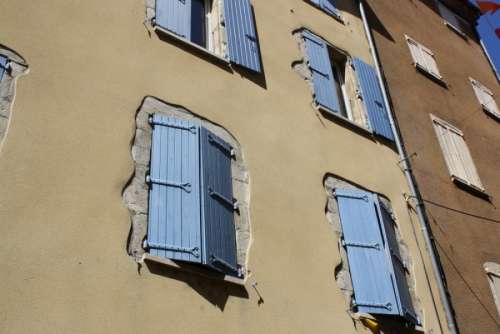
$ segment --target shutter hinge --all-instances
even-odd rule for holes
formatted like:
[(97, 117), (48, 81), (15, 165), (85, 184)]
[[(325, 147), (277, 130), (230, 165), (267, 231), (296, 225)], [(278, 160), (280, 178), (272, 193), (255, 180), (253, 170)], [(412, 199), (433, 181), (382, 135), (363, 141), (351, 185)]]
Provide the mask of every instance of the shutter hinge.
[(241, 268), (235, 267), (224, 260), (217, 256), (212, 254), (209, 259), (212, 264), (217, 263), (221, 265), (227, 269), (235, 273), (240, 277), (242, 277), (243, 274), (242, 273)]
[(354, 301), (353, 305), (356, 306), (361, 306), (377, 308), (382, 308), (386, 309), (390, 311), (392, 310), (392, 303), (388, 302), (384, 304), (385, 303), (380, 303), (366, 302), (364, 301), (360, 302)]
[(150, 249), (150, 248), (170, 251), (174, 251), (186, 253), (189, 253), (196, 257), (200, 257), (200, 251), (198, 247), (182, 247), (164, 244), (154, 243), (150, 243), (146, 240), (144, 240), (143, 247), (146, 249)]
[(197, 127), (193, 125), (194, 126), (186, 126), (174, 124), (169, 123), (155, 120), (154, 119), (153, 117), (149, 117), (149, 123), (152, 125), (160, 125), (178, 129), (185, 130), (186, 130), (194, 134), (196, 134)]
[(208, 137), (208, 141), (213, 144), (214, 144), (226, 152), (233, 158), (235, 157), (235, 153), (233, 148), (231, 147), (227, 147), (227, 145), (221, 142), (215, 137), (209, 134)]
[(183, 182), (176, 182), (168, 180), (162, 180), (154, 178), (152, 178), (148, 175), (147, 177), (146, 175), (146, 183), (151, 184), (157, 184), (172, 187), (180, 188), (189, 193), (191, 192), (192, 185), (190, 183), (186, 182), (182, 183)]
[(210, 186), (208, 189), (208, 192), (210, 196), (219, 200), (223, 202), (229, 206), (234, 210), (238, 210), (239, 205), (237, 201), (238, 200), (232, 199), (232, 200), (223, 195), (216, 191), (214, 191)]
[(347, 242), (344, 240), (342, 240), (342, 245), (345, 246), (355, 247), (364, 248), (368, 248), (373, 249), (380, 250), (380, 244), (378, 243), (370, 243), (352, 242)]

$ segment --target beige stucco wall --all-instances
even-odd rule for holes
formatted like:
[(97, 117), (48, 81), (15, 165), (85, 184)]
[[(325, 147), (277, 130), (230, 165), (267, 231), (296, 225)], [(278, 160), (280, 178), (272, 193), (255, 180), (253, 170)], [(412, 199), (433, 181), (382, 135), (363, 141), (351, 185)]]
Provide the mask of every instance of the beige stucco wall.
[[(404, 238), (410, 248), (417, 284), (416, 290), (424, 309), (424, 327), (436, 334), (440, 331), (422, 263), (426, 264), (439, 311), (441, 308), (416, 218), (411, 224), (402, 194), (408, 191), (395, 151), (326, 118), (312, 109), (309, 87), (290, 66), (302, 56), (291, 31), (304, 26), (322, 34), (327, 40), (367, 61), (371, 60), (358, 16), (343, 12), (348, 24), (344, 26), (301, 0), (253, 0), (265, 73), (265, 88), (237, 73), (226, 70), (148, 32), (143, 24), (145, 7), (142, 0), (51, 0), (47, 1), (7, 0), (0, 1), (0, 42), (14, 49), (28, 61), (30, 73), (18, 81), (10, 128), (0, 155), (0, 315), (0, 333), (154, 333), (165, 332), (188, 333), (367, 333), (363, 326), (354, 327), (341, 292), (334, 280), (334, 267), (340, 258), (336, 239), (324, 215), (326, 196), (321, 180), (328, 171), (386, 195), (392, 202)], [(188, 274), (161, 271), (161, 275), (144, 266), (138, 274), (137, 264), (125, 253), (130, 221), (121, 193), (133, 170), (130, 145), (134, 130), (134, 114), (147, 94), (180, 105), (226, 127), (242, 144), (251, 177), (251, 212), (253, 243), (248, 264), (265, 303), (259, 305), (256, 291), (249, 286), (246, 291)], [(338, 1), (343, 9), (352, 1)]]

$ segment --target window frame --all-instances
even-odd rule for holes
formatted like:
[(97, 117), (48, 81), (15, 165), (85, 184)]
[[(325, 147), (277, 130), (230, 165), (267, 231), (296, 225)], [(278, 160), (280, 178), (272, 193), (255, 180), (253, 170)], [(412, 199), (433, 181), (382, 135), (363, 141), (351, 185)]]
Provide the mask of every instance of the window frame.
[(228, 51), (225, 55), (221, 55), (213, 51), (214, 47), (212, 35), (209, 31), (210, 23), (212, 19), (210, 16), (210, 13), (213, 7), (213, 2), (218, 0), (202, 0), (206, 2), (205, 3), (205, 9), (206, 25), (205, 29), (206, 31), (207, 47), (204, 47), (197, 44), (188, 39), (168, 30), (155, 22), (156, 18), (156, 1), (155, 4), (155, 16), (152, 20), (152, 25), (154, 30), (166, 35), (173, 39), (184, 43), (208, 56), (229, 66), (231, 62)]
[[(430, 114), (432, 122), (438, 141), (439, 145), (452, 181), (465, 185), (475, 191), (485, 194), (486, 190), (483, 185), (473, 159), (469, 148), (464, 138), (463, 132), (454, 126), (432, 114)], [(445, 130), (461, 137), (463, 145), (459, 151), (459, 156), (455, 158), (451, 157), (451, 152), (446, 148), (441, 135), (437, 127), (443, 127)], [(464, 170), (465, 178), (462, 177), (456, 174), (456, 167), (454, 167), (452, 159), (459, 162), (458, 167)], [(467, 174), (473, 175), (472, 178), (476, 177), (478, 184), (475, 181), (468, 178)], [(464, 161), (464, 160), (470, 160), (469, 169)], [(466, 157), (460, 155), (460, 152), (465, 153)]]
[[(335, 72), (340, 81), (338, 84), (340, 88), (340, 92), (342, 96), (338, 96), (339, 103), (341, 99), (345, 109), (346, 115), (345, 117), (340, 111), (336, 112), (320, 104), (315, 101), (315, 106), (320, 110), (331, 115), (337, 119), (365, 132), (373, 136), (373, 130), (370, 126), (369, 121), (369, 116), (364, 105), (361, 109), (367, 124), (359, 124), (354, 119), (352, 106), (350, 102), (350, 98), (346, 90), (345, 71), (348, 65), (352, 67), (352, 56), (347, 52), (334, 45), (323, 38), (306, 29), (303, 31), (307, 31), (324, 41), (328, 49), (328, 54), (332, 72)], [(332, 51), (340, 54), (346, 58), (343, 69), (344, 69), (344, 76), (339, 68), (338, 63), (332, 59)], [(354, 74), (355, 85), (359, 91), (359, 85), (358, 78)], [(332, 89), (337, 95), (337, 87), (333, 85)], [(359, 98), (359, 92), (358, 95), (351, 98)]]
[[(484, 111), (490, 115), (500, 120), (500, 109), (494, 97), (494, 95), (492, 91), (478, 81), (470, 77), (469, 78), (470, 82), (476, 97), (483, 110)], [(480, 90), (483, 93), (490, 96), (491, 100), (490, 103), (493, 102), (496, 108), (493, 108), (494, 110), (484, 104), (484, 102), (480, 96), (480, 93), (476, 90)]]
[(445, 14), (443, 14), (443, 11), (446, 11), (448, 15), (453, 15), (458, 22), (462, 24), (466, 24), (469, 26), (468, 27), (472, 28), (471, 24), (466, 20), (456, 13), (451, 9), (439, 0), (436, 0), (437, 5), (438, 9), (439, 12), (444, 24), (451, 29), (460, 36), (465, 39), (467, 39), (467, 35), (465, 31), (463, 31), (461, 27), (458, 27), (454, 24), (446, 19)]
[[(408, 45), (413, 62), (413, 65), (418, 69), (429, 75), (440, 82), (444, 82), (436, 60), (434, 54), (431, 50), (407, 35), (405, 35), (405, 39)], [(419, 56), (415, 55), (414, 50), (409, 44), (413, 44), (418, 50), (422, 59), (423, 63), (419, 60)], [(432, 64), (429, 64), (429, 60), (432, 60)], [(435, 67), (436, 72), (432, 71)]]

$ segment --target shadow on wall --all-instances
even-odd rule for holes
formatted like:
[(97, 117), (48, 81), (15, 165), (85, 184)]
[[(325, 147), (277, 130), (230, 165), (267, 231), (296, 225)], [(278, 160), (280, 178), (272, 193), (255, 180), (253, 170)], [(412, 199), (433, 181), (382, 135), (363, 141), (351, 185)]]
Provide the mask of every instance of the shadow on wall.
[[(367, 18), (368, 21), (371, 29), (377, 32), (384, 37), (390, 41), (394, 43), (395, 43), (395, 41), (393, 37), (385, 27), (381, 20), (380, 20), (367, 1), (364, 1), (364, 6)], [(352, 14), (359, 17), (360, 15), (359, 11), (357, 11)]]
[(176, 262), (180, 267), (184, 267), (186, 270), (181, 270), (150, 261), (144, 261), (147, 267), (151, 273), (172, 279), (184, 282), (204, 298), (223, 312), (229, 296), (248, 299), (249, 295), (245, 287), (214, 279), (208, 279), (202, 276), (188, 272), (194, 270), (199, 271), (204, 269), (198, 266), (180, 262)]

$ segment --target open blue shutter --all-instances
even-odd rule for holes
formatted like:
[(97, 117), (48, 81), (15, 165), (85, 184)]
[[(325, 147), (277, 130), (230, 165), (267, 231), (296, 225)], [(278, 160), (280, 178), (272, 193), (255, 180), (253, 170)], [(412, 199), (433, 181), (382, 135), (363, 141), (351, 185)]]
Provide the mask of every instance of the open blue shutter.
[(225, 0), (224, 5), (225, 23), (228, 39), (229, 55), (231, 62), (239, 65), (259, 73), (261, 72), (261, 66), (259, 54), (259, 48), (254, 20), (250, 0)]
[(382, 221), (383, 222), (382, 229), (385, 234), (387, 247), (386, 250), (387, 256), (392, 262), (394, 275), (396, 280), (397, 289), (398, 305), (400, 311), (400, 315), (415, 323), (419, 323), (414, 310), (408, 285), (406, 277), (406, 272), (407, 268), (401, 257), (395, 231), (394, 221), (391, 215), (383, 204), (379, 202), (376, 204)]
[(3, 77), (6, 69), (7, 62), (7, 58), (3, 56), (0, 55), (0, 79), (1, 81)]
[(235, 204), (233, 198), (231, 168), (231, 163), (232, 149), (230, 145), (217, 136), (206, 129), (202, 127), (201, 135), (202, 189), (203, 213), (204, 246), (205, 250), (204, 261), (207, 265), (219, 271), (233, 275), (238, 275), (237, 261), (236, 238), (234, 219), (234, 214)]
[(396, 288), (392, 271), (392, 266), (386, 255), (384, 240), (381, 231), (376, 208), (375, 196), (370, 193), (356, 190), (338, 189), (334, 192), (337, 199), (343, 235), (343, 242), (347, 252), (350, 272), (354, 290), (354, 302), (360, 312), (378, 314), (399, 315), (398, 302), (395, 292)]
[(328, 13), (336, 17), (340, 17), (340, 14), (338, 10), (335, 5), (335, 1), (333, 0), (320, 0), (321, 4), (321, 8), (322, 8)]
[(332, 112), (339, 112), (340, 109), (339, 98), (336, 91), (334, 77), (326, 43), (322, 39), (307, 31), (303, 31), (303, 35), (305, 43), (308, 60), (308, 65), (312, 73), (312, 78), (314, 87), (315, 99), (316, 103), (321, 106)]
[(148, 224), (147, 247), (152, 255), (178, 260), (201, 263), (202, 259), (200, 207), (199, 126), (192, 122), (155, 114), (152, 120), (153, 129), (150, 174), (149, 220)]
[(156, 0), (156, 11), (155, 24), (179, 36), (190, 40), (191, 22), (191, 0)]
[(322, 9), (329, 14), (334, 16), (336, 17), (340, 17), (340, 14), (338, 10), (335, 5), (335, 0), (309, 0), (313, 3)]
[(394, 142), (394, 137), (389, 119), (388, 111), (386, 110), (380, 85), (379, 85), (377, 72), (373, 66), (369, 65), (357, 58), (353, 58), (353, 63), (360, 87), (362, 99), (369, 118), (370, 124), (375, 134), (382, 136)]

